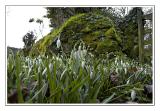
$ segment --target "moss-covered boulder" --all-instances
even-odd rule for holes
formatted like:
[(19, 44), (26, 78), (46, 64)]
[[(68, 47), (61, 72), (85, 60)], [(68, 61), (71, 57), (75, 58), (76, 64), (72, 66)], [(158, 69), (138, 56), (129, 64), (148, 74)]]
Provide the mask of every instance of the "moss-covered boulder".
[(57, 49), (56, 44), (57, 38), (60, 37), (60, 38), (64, 52), (66, 53), (70, 53), (70, 52), (73, 48), (75, 43), (77, 43), (77, 41), (81, 40), (86, 44), (84, 45), (90, 46), (91, 51), (96, 54), (96, 55), (101, 54), (108, 52), (113, 52), (119, 50), (120, 50), (119, 43), (120, 45), (121, 40), (116, 31), (113, 23), (110, 19), (101, 15), (93, 14), (81, 14), (74, 16), (69, 19), (58, 29), (53, 30), (52, 32), (37, 42), (33, 47), (30, 53), (32, 56), (46, 53), (45, 54), (57, 53), (61, 50)]

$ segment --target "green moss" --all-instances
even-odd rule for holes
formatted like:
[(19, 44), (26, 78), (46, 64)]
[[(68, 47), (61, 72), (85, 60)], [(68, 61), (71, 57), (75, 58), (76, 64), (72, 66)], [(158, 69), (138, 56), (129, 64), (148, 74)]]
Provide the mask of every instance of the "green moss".
[(69, 53), (73, 48), (75, 43), (80, 40), (83, 40), (86, 45), (89, 45), (92, 49), (96, 49), (98, 54), (104, 53), (103, 52), (111, 51), (112, 48), (119, 49), (117, 48), (121, 39), (120, 38), (116, 32), (113, 22), (108, 18), (101, 15), (88, 13), (90, 14), (81, 14), (74, 16), (69, 19), (58, 29), (56, 29), (42, 39), (37, 42), (33, 47), (31, 53), (31, 55), (47, 54), (51, 52), (52, 53), (59, 53), (59, 50), (57, 50), (56, 45), (56, 41), (57, 37), (61, 37), (60, 38), (64, 52)]
[(115, 35), (115, 29), (113, 27), (111, 28), (105, 32), (105, 36), (110, 37), (108, 38), (113, 38)]

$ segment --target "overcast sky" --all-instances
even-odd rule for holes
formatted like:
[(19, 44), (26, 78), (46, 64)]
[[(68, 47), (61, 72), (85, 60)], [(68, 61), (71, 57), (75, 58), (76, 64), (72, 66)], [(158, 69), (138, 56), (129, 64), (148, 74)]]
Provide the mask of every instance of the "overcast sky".
[(49, 24), (49, 19), (45, 18), (42, 17), (47, 14), (45, 13), (47, 12), (45, 8), (40, 6), (7, 6), (6, 11), (6, 40), (7, 46), (19, 48), (23, 48), (24, 44), (22, 41), (22, 37), (29, 31), (33, 31), (34, 30), (36, 31), (38, 36), (37, 40), (41, 38), (42, 36), (40, 34), (39, 28), (39, 24), (35, 23), (29, 23), (29, 19), (32, 18), (38, 18), (43, 19), (44, 24), (43, 35), (47, 35), (50, 31)]

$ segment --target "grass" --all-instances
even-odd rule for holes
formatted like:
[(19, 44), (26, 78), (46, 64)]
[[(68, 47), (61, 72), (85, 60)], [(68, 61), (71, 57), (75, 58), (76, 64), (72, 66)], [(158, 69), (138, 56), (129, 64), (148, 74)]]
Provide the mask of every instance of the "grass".
[[(89, 52), (87, 50), (84, 46), (79, 46), (79, 49), (73, 49), (69, 58), (63, 55), (54, 55), (51, 57), (41, 55), (35, 58), (25, 57), (21, 55), (10, 53), (7, 58), (7, 79), (8, 99), (8, 104), (11, 100), (17, 99), (17, 101), (12, 101), (15, 103), (106, 103), (126, 103), (127, 101), (131, 101), (131, 91), (135, 89), (136, 95), (136, 103), (152, 103), (152, 99), (148, 97), (143, 88), (146, 84), (151, 84), (152, 78), (152, 67), (146, 64), (142, 65), (135, 61), (128, 58), (124, 55), (115, 55), (115, 57), (111, 59), (107, 58), (107, 54), (105, 59), (101, 58), (97, 58)], [(17, 92), (17, 98), (12, 94)], [(28, 90), (24, 95), (24, 88)]]

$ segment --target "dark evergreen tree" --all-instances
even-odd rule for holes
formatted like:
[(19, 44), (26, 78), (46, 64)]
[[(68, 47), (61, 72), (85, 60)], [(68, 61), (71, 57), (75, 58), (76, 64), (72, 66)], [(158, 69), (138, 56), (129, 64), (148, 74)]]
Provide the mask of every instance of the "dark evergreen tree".
[(34, 31), (29, 31), (31, 32), (27, 32), (27, 34), (23, 36), (24, 48), (31, 48), (35, 42), (36, 38), (36, 37), (33, 32)]
[(23, 51), (24, 56), (27, 56), (29, 53), (34, 43), (35, 43), (36, 37), (33, 32), (34, 31), (29, 31), (31, 32), (28, 32), (23, 36), (22, 41), (24, 42), (24, 46)]

